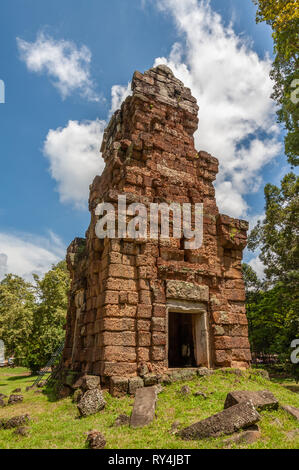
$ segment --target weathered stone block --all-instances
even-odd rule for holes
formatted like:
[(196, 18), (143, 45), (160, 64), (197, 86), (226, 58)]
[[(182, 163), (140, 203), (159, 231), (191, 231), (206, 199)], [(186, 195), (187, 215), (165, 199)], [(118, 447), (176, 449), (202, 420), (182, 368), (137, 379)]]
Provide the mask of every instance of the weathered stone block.
[(111, 377), (110, 380), (110, 394), (115, 397), (120, 397), (125, 396), (128, 392), (129, 380), (125, 377)]
[(167, 281), (167, 287), (166, 294), (168, 298), (175, 299), (179, 299), (197, 301), (209, 301), (209, 290), (208, 286), (202, 285), (198, 285), (191, 283), (183, 281)]
[(238, 404), (245, 402), (251, 401), (256, 409), (259, 411), (266, 410), (277, 409), (279, 404), (277, 399), (275, 397), (270, 391), (265, 390), (263, 391), (235, 391), (231, 392), (227, 395), (224, 407), (225, 409)]
[(92, 390), (88, 390), (83, 396), (77, 406), (81, 416), (85, 417), (90, 415), (95, 414), (100, 411), (105, 407), (106, 403), (103, 396), (102, 392), (98, 389), (94, 389)]
[(222, 434), (231, 434), (241, 429), (249, 427), (260, 420), (260, 416), (250, 401), (245, 401), (229, 408), (206, 419), (198, 422), (180, 431), (177, 435), (183, 439), (188, 440), (193, 440), (202, 439), (210, 437), (216, 437)]
[(129, 380), (129, 394), (134, 395), (135, 395), (137, 389), (145, 387), (144, 386), (144, 382), (142, 378), (140, 377), (134, 377), (130, 379)]

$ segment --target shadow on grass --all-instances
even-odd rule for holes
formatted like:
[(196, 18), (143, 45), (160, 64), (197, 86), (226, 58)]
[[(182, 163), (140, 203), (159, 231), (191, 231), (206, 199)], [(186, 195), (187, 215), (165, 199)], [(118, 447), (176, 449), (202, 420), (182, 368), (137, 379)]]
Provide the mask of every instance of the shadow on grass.
[(36, 375), (14, 375), (16, 376), (12, 376), (8, 378), (7, 377), (7, 381), (15, 381), (25, 379), (33, 380), (38, 376)]
[(285, 385), (283, 384), (284, 387), (290, 391), (294, 393), (299, 393), (299, 384), (297, 385)]
[(60, 399), (57, 395), (57, 393), (53, 385), (48, 385), (42, 389), (42, 393), (46, 396), (49, 402), (51, 402), (51, 403), (60, 401)]

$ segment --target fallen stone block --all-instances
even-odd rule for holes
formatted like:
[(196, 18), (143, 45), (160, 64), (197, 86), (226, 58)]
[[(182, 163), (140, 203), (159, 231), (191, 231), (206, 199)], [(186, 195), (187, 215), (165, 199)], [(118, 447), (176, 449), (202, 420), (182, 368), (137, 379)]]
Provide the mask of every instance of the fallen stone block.
[(251, 400), (257, 411), (268, 410), (274, 410), (278, 409), (279, 403), (275, 396), (269, 391), (265, 390), (263, 391), (235, 391), (228, 393), (225, 401), (224, 408), (226, 409), (242, 402)]
[(140, 377), (134, 377), (130, 379), (129, 380), (129, 394), (131, 395), (135, 395), (137, 389), (144, 387), (144, 382), (142, 378)]
[(143, 388), (136, 390), (134, 405), (130, 421), (130, 426), (134, 428), (142, 427), (147, 425), (151, 423), (155, 417), (155, 413), (157, 397), (157, 391), (155, 386), (151, 387)]
[(21, 391), (21, 388), (17, 388), (11, 392), (13, 393), (11, 394), (17, 394), (21, 393), (22, 389)]
[(128, 394), (129, 381), (127, 378), (123, 377), (114, 376), (110, 378), (110, 394), (114, 397), (120, 398)]
[(72, 389), (76, 390), (78, 389), (82, 389), (85, 393), (85, 391), (92, 390), (97, 388), (101, 389), (100, 382), (100, 377), (98, 376), (92, 375), (88, 375), (84, 374), (77, 378), (77, 379), (72, 385)]
[(6, 405), (5, 401), (1, 398), (0, 399), (0, 407), (5, 407)]
[(9, 419), (4, 419), (0, 421), (0, 429), (1, 427), (4, 429), (11, 429), (26, 425), (28, 424), (30, 420), (30, 416), (27, 414), (24, 415), (13, 417)]
[(12, 405), (23, 402), (23, 396), (21, 395), (11, 394), (8, 400), (8, 404), (11, 405)]
[(104, 449), (106, 445), (106, 440), (103, 434), (95, 430), (94, 430), (90, 432), (89, 431), (87, 438), (87, 442), (89, 446), (90, 449), (96, 449), (94, 450)]
[(158, 382), (158, 378), (156, 374), (152, 374), (152, 373), (144, 376), (144, 384), (146, 387), (156, 385)]
[(177, 435), (183, 439), (188, 440), (193, 440), (202, 439), (210, 437), (216, 437), (222, 434), (231, 434), (241, 429), (251, 426), (260, 420), (260, 416), (254, 407), (253, 402), (249, 401), (240, 403), (210, 417), (181, 430)]
[(295, 407), (288, 405), (283, 405), (282, 407), (287, 413), (291, 415), (299, 421), (299, 409)]
[(100, 411), (105, 407), (106, 403), (104, 399), (103, 395), (101, 391), (97, 389), (93, 389), (86, 392), (81, 399), (77, 406), (81, 416), (85, 417), (91, 415), (95, 414)]
[(100, 378), (99, 376), (89, 375), (85, 375), (82, 379), (82, 385), (81, 387), (83, 391), (86, 391), (96, 389), (100, 389)]
[(257, 441), (261, 436), (261, 432), (258, 430), (247, 430), (243, 432), (241, 432), (241, 433), (231, 437), (223, 442), (227, 445), (236, 444), (251, 444)]

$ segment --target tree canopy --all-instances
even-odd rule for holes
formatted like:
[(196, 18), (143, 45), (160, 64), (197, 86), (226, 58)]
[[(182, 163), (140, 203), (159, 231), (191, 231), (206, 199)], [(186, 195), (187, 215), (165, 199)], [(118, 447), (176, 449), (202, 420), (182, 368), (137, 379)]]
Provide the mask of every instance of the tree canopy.
[(64, 260), (53, 267), (41, 278), (35, 275), (33, 283), (28, 283), (20, 277), (9, 274), (0, 282), (0, 338), (4, 341), (8, 355), (14, 355), (17, 363), (30, 368), (34, 372), (40, 369), (47, 362), (63, 340), (65, 334), (64, 327), (66, 319), (69, 283), (69, 274)]
[(298, 165), (299, 144), (298, 127), (299, 112), (298, 108), (299, 96), (299, 76), (298, 49), (299, 44), (298, 40), (299, 28), (299, 0), (253, 0), (258, 7), (256, 18), (257, 22), (264, 21), (271, 26), (273, 33), (275, 59), (273, 65), (271, 76), (274, 81), (274, 92), (272, 96), (279, 106), (278, 115), (278, 121), (284, 124), (287, 132), (285, 139), (285, 152), (288, 158), (289, 163), (294, 166)]

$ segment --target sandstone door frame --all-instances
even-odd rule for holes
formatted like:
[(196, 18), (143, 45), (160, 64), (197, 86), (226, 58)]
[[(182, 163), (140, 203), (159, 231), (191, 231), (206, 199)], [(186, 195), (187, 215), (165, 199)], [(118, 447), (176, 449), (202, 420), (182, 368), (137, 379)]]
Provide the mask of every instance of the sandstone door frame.
[(207, 303), (197, 303), (186, 301), (171, 300), (167, 302), (166, 319), (166, 354), (167, 368), (169, 368), (169, 313), (173, 312), (181, 314), (190, 314), (194, 315), (193, 327), (194, 343), (194, 353), (197, 366), (203, 366), (211, 369), (211, 362), (210, 339), (209, 333), (208, 310)]

